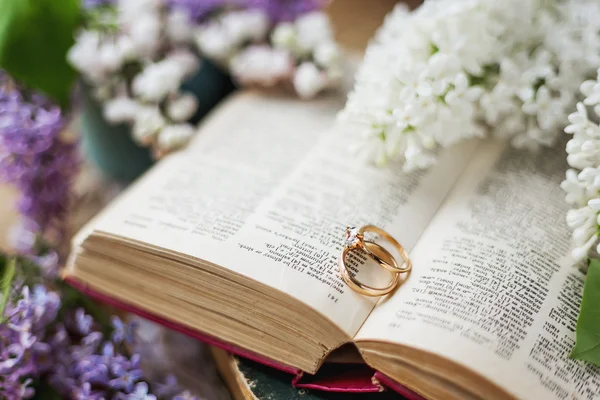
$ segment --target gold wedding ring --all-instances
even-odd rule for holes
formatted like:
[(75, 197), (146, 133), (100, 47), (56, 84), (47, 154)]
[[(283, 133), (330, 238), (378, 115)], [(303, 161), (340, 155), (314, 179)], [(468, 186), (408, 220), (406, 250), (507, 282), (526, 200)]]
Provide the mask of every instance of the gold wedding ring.
[[(412, 263), (406, 251), (401, 244), (385, 231), (373, 225), (365, 225), (358, 230), (357, 238), (358, 238), (362, 249), (382, 267), (392, 272), (399, 273), (409, 272), (412, 267)], [(390, 264), (373, 253), (364, 245), (364, 232), (371, 232), (380, 236), (389, 242), (398, 252), (403, 260), (403, 266), (399, 267)]]
[[(382, 296), (387, 294), (394, 290), (400, 283), (399, 274), (410, 271), (412, 267), (411, 261), (406, 251), (401, 244), (385, 231), (373, 225), (366, 225), (358, 229), (352, 226), (346, 229), (345, 245), (338, 262), (340, 273), (342, 278), (354, 291), (367, 296)], [(351, 274), (346, 265), (346, 258), (349, 253), (355, 250), (362, 250), (380, 266), (393, 274), (392, 279), (388, 286), (381, 288), (376, 288), (362, 283)], [(382, 237), (394, 247), (400, 255), (403, 261), (400, 267), (392, 254), (382, 246), (377, 243), (363, 239), (366, 232), (374, 233)]]
[[(351, 274), (346, 265), (346, 258), (349, 253), (357, 249), (357, 247), (350, 247), (346, 246), (343, 250), (338, 262), (341, 276), (347, 285), (360, 294), (373, 297), (386, 295), (395, 289), (399, 283), (399, 273), (392, 273), (392, 279), (388, 286), (381, 288), (372, 287), (361, 282), (353, 276)], [(376, 250), (371, 253), (375, 253), (378, 251), (384, 254), (396, 265), (396, 262), (392, 255), (384, 248), (378, 244), (370, 241), (364, 241), (365, 248), (376, 248)]]

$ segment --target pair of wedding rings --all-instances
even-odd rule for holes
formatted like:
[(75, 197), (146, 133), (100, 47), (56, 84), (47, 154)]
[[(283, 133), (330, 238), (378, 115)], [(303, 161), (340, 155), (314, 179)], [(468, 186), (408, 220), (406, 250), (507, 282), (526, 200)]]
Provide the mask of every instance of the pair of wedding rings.
[[(411, 261), (406, 251), (401, 244), (385, 231), (373, 225), (365, 225), (359, 229), (354, 227), (350, 227), (346, 229), (345, 245), (340, 256), (338, 263), (341, 276), (347, 285), (355, 291), (363, 295), (375, 297), (385, 295), (393, 291), (400, 283), (400, 274), (410, 271), (412, 267)], [(392, 280), (387, 286), (380, 288), (370, 286), (361, 282), (354, 276), (350, 272), (346, 264), (346, 258), (351, 251), (362, 251), (369, 257), (375, 261), (381, 267), (392, 273)], [(398, 252), (403, 261), (400, 266), (392, 254), (380, 244), (364, 239), (364, 234), (368, 232), (374, 233), (380, 236), (392, 245)]]

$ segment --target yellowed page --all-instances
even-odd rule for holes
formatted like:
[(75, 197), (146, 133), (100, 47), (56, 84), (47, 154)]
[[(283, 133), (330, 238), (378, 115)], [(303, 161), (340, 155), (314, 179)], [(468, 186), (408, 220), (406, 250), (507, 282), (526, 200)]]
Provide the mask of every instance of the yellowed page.
[(411, 278), (392, 298), (376, 307), (357, 336), (357, 340), (378, 340), (399, 343), (434, 353), (459, 363), (496, 383), (521, 399), (590, 399), (600, 393), (600, 376), (598, 369), (567, 359), (574, 342), (574, 329), (580, 301), (583, 276), (575, 269), (565, 265), (564, 256), (568, 253), (569, 235), (564, 219), (567, 208), (560, 185), (566, 166), (563, 147), (534, 154), (507, 149), (499, 143), (489, 142), (477, 154), (417, 244), (412, 254), (414, 266)]
[[(345, 130), (332, 131), (336, 112), (343, 106), (343, 97), (306, 102), (284, 98), (262, 97), (256, 94), (242, 94), (231, 100), (208, 121), (189, 148), (164, 160), (130, 189), (92, 224), (91, 229), (132, 239), (202, 259), (249, 277), (287, 293), (311, 306), (353, 337), (375, 304), (374, 300), (360, 296), (347, 289), (338, 277), (336, 260), (340, 251), (346, 225), (370, 222), (387, 227), (408, 245), (415, 242), (464, 166), (473, 145), (468, 145), (443, 155), (438, 166), (426, 173), (406, 175), (365, 166), (350, 153)], [(412, 227), (411, 231), (404, 230), (405, 223)]]

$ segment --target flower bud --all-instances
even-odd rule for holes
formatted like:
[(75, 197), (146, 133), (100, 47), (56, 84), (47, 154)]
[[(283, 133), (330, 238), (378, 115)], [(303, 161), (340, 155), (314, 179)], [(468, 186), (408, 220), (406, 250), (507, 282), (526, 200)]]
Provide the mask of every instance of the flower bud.
[(169, 151), (183, 146), (187, 143), (194, 133), (194, 129), (192, 125), (188, 124), (177, 124), (175, 125), (169, 125), (164, 128), (160, 133), (158, 137), (158, 145), (161, 150), (165, 151)]
[(302, 63), (297, 69), (293, 82), (295, 90), (301, 98), (307, 99), (313, 97), (327, 86), (327, 79), (323, 73), (312, 63)]
[(168, 104), (167, 109), (167, 114), (173, 121), (180, 122), (186, 121), (190, 119), (194, 114), (197, 110), (198, 104), (197, 100), (195, 96), (190, 94), (185, 94), (175, 99)]

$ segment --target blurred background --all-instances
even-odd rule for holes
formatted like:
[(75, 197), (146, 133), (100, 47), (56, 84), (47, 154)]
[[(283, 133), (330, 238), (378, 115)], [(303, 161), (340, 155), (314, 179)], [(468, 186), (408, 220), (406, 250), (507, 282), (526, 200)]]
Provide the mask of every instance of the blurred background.
[[(360, 55), (365, 49), (368, 42), (382, 22), (385, 15), (393, 8), (397, 1), (391, 0), (375, 0), (371, 1), (361, 0), (333, 0), (326, 10), (331, 20), (336, 39), (345, 50)], [(18, 219), (18, 215), (14, 208), (16, 197), (15, 189), (3, 183), (0, 187), (0, 249), (7, 251), (11, 248), (8, 243), (8, 231)], [(409, 0), (404, 2), (413, 9), (421, 2), (417, 0)], [(86, 186), (86, 182), (82, 182), (81, 186)], [(75, 123), (73, 129), (79, 128)]]

